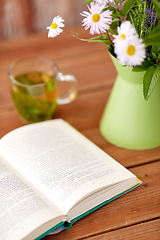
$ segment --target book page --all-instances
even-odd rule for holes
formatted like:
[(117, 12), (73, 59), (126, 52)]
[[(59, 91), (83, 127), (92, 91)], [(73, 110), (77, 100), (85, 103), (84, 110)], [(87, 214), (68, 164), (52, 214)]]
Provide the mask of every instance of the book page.
[[(9, 239), (17, 239), (15, 240), (21, 239), (36, 229), (40, 226), (50, 221), (52, 222), (52, 218), (57, 218), (57, 222), (61, 220), (58, 217), (62, 215), (62, 213), (56, 208), (53, 210), (28, 186), (17, 177), (4, 163), (0, 157), (0, 239), (8, 240)], [(45, 231), (53, 227), (53, 222), (52, 225), (46, 226)], [(42, 234), (42, 231), (40, 230), (38, 236)]]
[[(129, 179), (121, 182), (104, 189), (98, 191), (91, 195), (90, 195), (77, 204), (78, 205), (73, 208), (73, 210), (72, 208), (68, 214), (68, 219), (75, 219), (81, 215), (86, 213), (86, 211), (92, 211), (93, 209), (98, 207), (98, 205), (102, 204), (106, 201), (111, 199), (117, 195), (121, 194), (125, 192), (128, 188), (135, 186), (136, 182), (136, 179), (132, 178)], [(118, 191), (118, 194), (117, 193)]]
[(67, 214), (67, 213), (75, 204), (86, 196), (102, 188), (130, 178), (135, 178), (135, 176), (119, 164), (90, 141), (63, 120), (59, 119), (60, 120), (52, 120), (40, 123), (33, 124), (25, 126), (13, 131), (9, 134), (1, 139), (0, 144), (0, 153), (6, 158), (10, 164), (14, 165), (18, 171), (22, 173), (39, 191), (43, 192), (46, 197), (52, 201)]

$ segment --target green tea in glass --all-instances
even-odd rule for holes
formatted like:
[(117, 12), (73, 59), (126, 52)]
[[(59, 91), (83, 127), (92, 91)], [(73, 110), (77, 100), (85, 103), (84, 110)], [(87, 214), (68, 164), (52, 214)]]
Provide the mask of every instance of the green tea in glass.
[[(20, 115), (24, 122), (28, 123), (32, 123), (47, 120), (52, 118), (56, 108), (57, 104), (65, 104), (70, 102), (74, 100), (77, 94), (76, 85), (77, 81), (73, 75), (64, 75), (60, 73), (56, 64), (52, 60), (36, 57), (22, 59), (12, 64), (9, 69), (9, 77), (11, 81), (11, 90), (13, 99), (16, 107)], [(68, 92), (59, 97), (60, 82), (69, 82), (70, 86)]]

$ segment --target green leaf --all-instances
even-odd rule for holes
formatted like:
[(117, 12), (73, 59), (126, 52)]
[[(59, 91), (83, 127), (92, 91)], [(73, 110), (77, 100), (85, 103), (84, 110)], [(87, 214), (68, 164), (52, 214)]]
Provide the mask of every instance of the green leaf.
[(157, 25), (150, 33), (149, 35), (143, 38), (143, 42), (144, 41), (146, 45), (159, 45), (160, 43), (160, 25)]
[(114, 13), (116, 13), (116, 8), (112, 6), (109, 6), (108, 9)]
[(109, 44), (108, 49), (111, 55), (113, 55), (116, 59), (116, 54), (114, 53), (114, 49), (113, 45)]
[(95, 37), (89, 39), (94, 40), (100, 40), (98, 39), (104, 40), (108, 40), (109, 39), (107, 35), (102, 35), (104, 34), (100, 35), (99, 35)]
[(99, 35), (95, 37), (91, 38), (92, 39), (108, 39), (108, 36), (103, 34), (101, 35)]
[(99, 42), (107, 44), (111, 43), (109, 42), (111, 41), (101, 39), (97, 40), (99, 39), (95, 40), (89, 39), (88, 42)]
[(160, 19), (160, 2), (158, 2), (155, 0), (151, 0), (156, 10), (158, 16)]
[(123, 16), (118, 9), (116, 12), (117, 17), (119, 18)]
[(117, 35), (116, 31), (117, 27), (116, 23), (115, 26), (113, 23), (112, 25), (112, 30), (108, 30), (108, 33), (111, 35)]
[(75, 32), (75, 34), (79, 39), (79, 33)]
[(89, 39), (88, 42), (101, 42), (107, 44), (109, 44), (109, 39), (107, 35), (100, 35)]
[(135, 4), (136, 0), (127, 0), (123, 6), (122, 11), (122, 15), (125, 16), (130, 10), (133, 6)]
[(152, 50), (157, 56), (160, 52), (160, 45), (153, 45), (152, 48)]
[(133, 67), (132, 71), (135, 72), (139, 72), (146, 71), (149, 67), (153, 65), (153, 62), (149, 61), (150, 60), (145, 60), (141, 65)]
[(85, 0), (84, 4), (88, 4), (94, 0)]
[(149, 97), (153, 91), (156, 85), (160, 78), (160, 69), (154, 66), (150, 66), (147, 70), (144, 76), (143, 81), (143, 93), (145, 100), (148, 100)]

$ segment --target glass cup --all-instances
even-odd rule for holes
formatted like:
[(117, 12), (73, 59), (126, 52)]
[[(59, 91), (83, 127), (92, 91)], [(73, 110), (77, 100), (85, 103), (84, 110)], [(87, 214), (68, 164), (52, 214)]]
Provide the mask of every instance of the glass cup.
[[(64, 75), (60, 73), (58, 68), (55, 62), (49, 59), (38, 57), (28, 57), (19, 60), (13, 63), (9, 68), (9, 77), (11, 84), (11, 91), (14, 102), (17, 109), (24, 123), (33, 123), (48, 120), (52, 118), (56, 109), (57, 104), (65, 104), (69, 103), (75, 99), (77, 95), (77, 82), (76, 78), (72, 75)], [(63, 88), (64, 83), (68, 83), (67, 90), (63, 91), (63, 93), (60, 93), (61, 88)]]

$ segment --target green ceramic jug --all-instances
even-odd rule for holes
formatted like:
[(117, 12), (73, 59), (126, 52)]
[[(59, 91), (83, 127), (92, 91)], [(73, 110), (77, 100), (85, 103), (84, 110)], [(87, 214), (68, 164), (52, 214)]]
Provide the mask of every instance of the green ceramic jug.
[(115, 83), (100, 122), (100, 131), (104, 138), (114, 145), (128, 149), (138, 150), (142, 150), (154, 148), (160, 146), (160, 81), (158, 82), (149, 99), (146, 101), (143, 96), (143, 85), (142, 87), (143, 77), (145, 72), (133, 72), (131, 67), (127, 66), (127, 67), (122, 66), (119, 62), (115, 57), (111, 56), (112, 59), (118, 73)]

